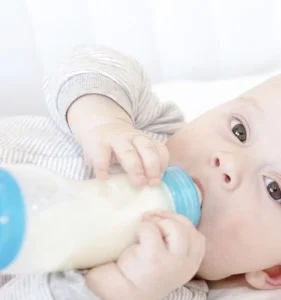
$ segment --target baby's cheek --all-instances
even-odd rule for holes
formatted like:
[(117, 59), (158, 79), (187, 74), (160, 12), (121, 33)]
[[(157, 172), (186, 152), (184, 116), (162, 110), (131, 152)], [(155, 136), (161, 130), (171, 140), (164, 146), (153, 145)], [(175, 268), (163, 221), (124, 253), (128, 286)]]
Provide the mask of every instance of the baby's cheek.
[(233, 212), (232, 213), (226, 214), (220, 216), (215, 224), (214, 233), (221, 242), (225, 244), (229, 244), (229, 241), (239, 240), (241, 235), (241, 232), (245, 226), (245, 220), (239, 213)]
[(247, 218), (239, 212), (233, 211), (233, 212), (222, 214), (224, 215), (217, 216), (217, 218), (212, 221), (212, 229), (208, 238), (211, 241), (213, 250), (218, 252), (220, 257), (230, 258), (232, 257), (239, 256), (239, 253), (245, 251), (251, 242), (253, 235), (253, 230), (255, 227), (248, 223)]
[[(265, 245), (269, 243), (271, 239), (264, 229), (264, 228), (259, 221), (258, 215), (249, 213), (245, 214), (240, 211), (234, 212), (230, 215), (225, 217), (222, 224), (220, 224), (221, 230), (219, 235), (221, 236), (219, 241), (217, 241), (220, 246), (219, 252), (222, 251), (228, 253), (229, 258), (227, 261), (229, 268), (235, 272), (237, 267), (237, 263), (240, 262), (238, 265), (243, 263), (243, 267), (253, 269), (264, 255)], [(237, 269), (237, 272), (244, 271), (243, 269)]]
[[(254, 219), (253, 217), (248, 217), (249, 214), (244, 212), (248, 209), (243, 207), (244, 211), (237, 205), (230, 206), (225, 203), (221, 203), (221, 205), (210, 207), (203, 215), (203, 222), (200, 224), (199, 229), (207, 239), (207, 245), (206, 254), (201, 269), (201, 273), (205, 278), (214, 279), (223, 278), (245, 270), (242, 268), (247, 267), (248, 260), (247, 255), (248, 248), (254, 249), (253, 245), (257, 246), (258, 244), (255, 238), (259, 235), (255, 232), (256, 229)], [(253, 238), (253, 232), (255, 233)]]

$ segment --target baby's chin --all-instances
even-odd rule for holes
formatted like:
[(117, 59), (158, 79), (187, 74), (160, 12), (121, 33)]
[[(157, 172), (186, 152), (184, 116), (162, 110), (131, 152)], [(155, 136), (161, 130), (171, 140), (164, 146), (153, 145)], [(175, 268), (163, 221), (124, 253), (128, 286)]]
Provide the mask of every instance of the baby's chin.
[(231, 269), (226, 267), (227, 263), (226, 261), (222, 261), (217, 255), (212, 255), (212, 253), (207, 253), (204, 258), (197, 273), (196, 274), (197, 277), (208, 281), (215, 281), (222, 280), (229, 277), (234, 275), (234, 272), (231, 272)]
[(249, 286), (245, 278), (245, 275), (243, 274), (238, 274), (240, 275), (235, 275), (219, 280), (214, 280), (208, 281), (208, 285), (210, 289), (222, 289), (240, 287), (244, 287)]
[(223, 280), (232, 275), (227, 275), (219, 274), (216, 270), (214, 273), (214, 268), (210, 269), (203, 266), (202, 265), (196, 275), (196, 279), (199, 279), (209, 281), (218, 281)]

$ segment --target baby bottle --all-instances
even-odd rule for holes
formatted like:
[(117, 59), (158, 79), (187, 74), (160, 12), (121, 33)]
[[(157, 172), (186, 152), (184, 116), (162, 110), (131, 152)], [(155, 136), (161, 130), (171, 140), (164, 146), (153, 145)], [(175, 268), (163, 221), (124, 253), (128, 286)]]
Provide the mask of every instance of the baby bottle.
[(93, 267), (103, 263), (116, 260), (123, 250), (135, 242), (137, 229), (144, 212), (157, 209), (162, 209), (176, 212), (190, 219), (194, 225), (198, 224), (200, 216), (200, 193), (188, 174), (178, 167), (169, 167), (164, 174), (161, 185), (154, 187), (133, 188), (126, 174), (111, 175), (107, 181), (102, 181), (95, 179), (83, 181), (70, 180), (53, 173), (45, 169), (32, 165), (6, 165), (0, 168), (0, 273), (14, 274), (44, 272), (72, 269), (83, 269)]

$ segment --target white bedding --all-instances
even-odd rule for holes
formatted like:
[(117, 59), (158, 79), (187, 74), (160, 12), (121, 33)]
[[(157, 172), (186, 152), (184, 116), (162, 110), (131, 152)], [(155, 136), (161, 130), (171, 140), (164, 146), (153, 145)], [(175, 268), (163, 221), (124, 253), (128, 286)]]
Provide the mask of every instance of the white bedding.
[(249, 289), (251, 288), (241, 287), (235, 287), (237, 288), (226, 289), (210, 290), (209, 297), (208, 295), (208, 300), (280, 300), (281, 298), (281, 290), (264, 291)]
[[(159, 96), (162, 101), (172, 101), (177, 103), (182, 110), (183, 110), (187, 120), (191, 120), (200, 114), (217, 105), (226, 101), (233, 99), (249, 89), (269, 78), (281, 72), (281, 71), (257, 76), (252, 76), (228, 80), (213, 81), (207, 82), (185, 81), (155, 85), (153, 89)], [(208, 299), (211, 300), (281, 300), (281, 290), (275, 291), (259, 291), (244, 287), (236, 287), (229, 289), (211, 289)]]

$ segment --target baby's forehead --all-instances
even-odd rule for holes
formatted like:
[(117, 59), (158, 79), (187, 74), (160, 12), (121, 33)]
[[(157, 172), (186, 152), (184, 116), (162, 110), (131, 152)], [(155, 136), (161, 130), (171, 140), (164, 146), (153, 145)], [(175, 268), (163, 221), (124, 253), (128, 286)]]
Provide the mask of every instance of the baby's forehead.
[(271, 114), (275, 113), (280, 113), (281, 107), (281, 74), (280, 74), (265, 81), (241, 95), (241, 99), (260, 108), (266, 112), (271, 112)]
[(269, 125), (271, 134), (278, 131), (278, 134), (281, 138), (281, 126), (279, 126), (279, 119), (281, 122), (281, 92), (279, 97), (273, 93), (268, 93), (267, 97), (257, 96), (253, 95), (253, 93), (249, 94), (245, 94), (235, 99), (234, 103), (238, 104), (240, 111), (242, 111), (246, 119), (248, 119), (257, 127), (261, 130), (262, 128), (266, 129)]

